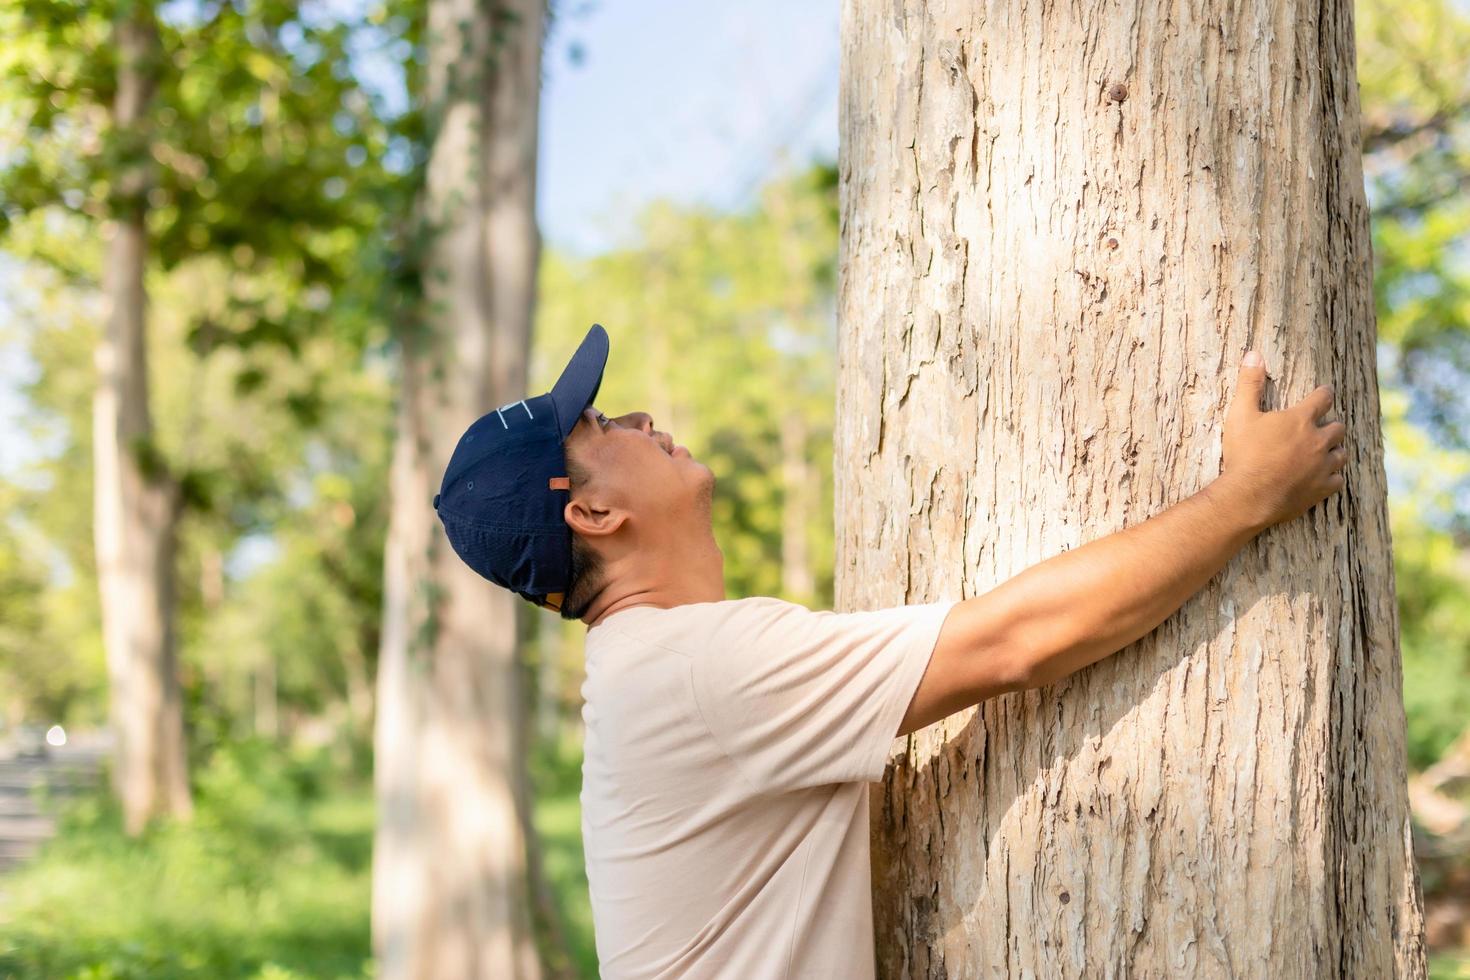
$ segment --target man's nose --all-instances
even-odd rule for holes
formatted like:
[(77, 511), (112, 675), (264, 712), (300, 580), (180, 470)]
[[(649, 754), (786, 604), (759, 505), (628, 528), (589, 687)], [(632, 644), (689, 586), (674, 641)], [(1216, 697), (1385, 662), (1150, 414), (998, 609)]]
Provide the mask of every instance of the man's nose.
[(623, 416), (620, 421), (625, 421), (630, 425), (639, 428), (648, 433), (653, 432), (653, 419), (647, 412), (633, 412)]

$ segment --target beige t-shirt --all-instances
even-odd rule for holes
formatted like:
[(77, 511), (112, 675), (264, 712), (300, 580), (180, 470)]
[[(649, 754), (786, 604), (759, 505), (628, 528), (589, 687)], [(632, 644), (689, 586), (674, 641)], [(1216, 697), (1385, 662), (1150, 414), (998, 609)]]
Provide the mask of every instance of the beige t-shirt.
[(603, 978), (835, 978), (861, 980), (874, 974), (868, 827), (868, 783), (881, 778), (895, 734), (926, 667), (951, 601), (848, 613), (816, 611), (768, 596), (658, 608), (644, 605), (620, 610), (589, 629), (586, 641), (582, 826), (598, 956)]

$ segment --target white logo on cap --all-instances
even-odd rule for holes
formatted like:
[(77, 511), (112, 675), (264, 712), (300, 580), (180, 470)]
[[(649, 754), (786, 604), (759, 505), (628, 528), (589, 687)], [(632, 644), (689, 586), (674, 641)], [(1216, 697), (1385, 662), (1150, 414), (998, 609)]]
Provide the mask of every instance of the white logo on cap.
[(509, 428), (504, 416), (503, 412), (518, 405), (522, 407), (530, 418), (534, 419), (534, 415), (529, 408), (524, 399), (510, 402), (498, 407), (494, 410), (502, 423), (502, 426), (507, 429)]

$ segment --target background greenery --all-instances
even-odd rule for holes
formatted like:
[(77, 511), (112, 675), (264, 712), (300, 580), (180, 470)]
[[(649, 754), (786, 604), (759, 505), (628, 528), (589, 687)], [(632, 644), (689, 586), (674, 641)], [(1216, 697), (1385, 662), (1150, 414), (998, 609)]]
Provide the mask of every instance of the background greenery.
[[(150, 274), (152, 386), (160, 447), (185, 473), (190, 496), (179, 561), (181, 653), (197, 817), (129, 841), (105, 799), (87, 796), (67, 807), (60, 832), (38, 859), (0, 884), (0, 977), (339, 977), (371, 975), (367, 915), (371, 831), (370, 734), (392, 410), (393, 321), (412, 269), (402, 223), (420, 166), (418, 121), (355, 77), (352, 59), (365, 47), (391, 52), (410, 70), (420, 53), (415, 5), (390, 2), (355, 20), (302, 20), (294, 3), (198, 6), (164, 23), (170, 71), (157, 99), (167, 152), (151, 230), (162, 244)], [(721, 477), (715, 517), (731, 594), (775, 594), (827, 606), (832, 595), (831, 454), (834, 354), (835, 170), (820, 164), (773, 180), (744, 212), (656, 204), (643, 213), (635, 242), (599, 256), (543, 255), (532, 387), (544, 391), (589, 323), (604, 322), (636, 349), (612, 358), (599, 402), (611, 412), (645, 407)], [(0, 478), (0, 715), (10, 727), (27, 720), (95, 727), (107, 713), (92, 550), (89, 419), (98, 306), (97, 228), (109, 173), (87, 121), (108, 96), (105, 6), (26, 1), (0, 11), (0, 281), (10, 286), (0, 344), (29, 358), (24, 431), (9, 435), (41, 449), (26, 466)], [(1362, 1), (1357, 11), (1367, 179), (1373, 212), (1382, 389), (1412, 766), (1421, 771), (1445, 757), (1470, 721), (1470, 266), (1470, 17), (1454, 0)], [(580, 626), (536, 613), (528, 652), (536, 699), (535, 814), (575, 970), (596, 975), (580, 848)], [(1420, 827), (1426, 889), (1451, 917), (1470, 908), (1470, 859)], [(793, 443), (808, 461), (814, 496), (796, 501), (783, 469)], [(1470, 976), (1470, 957), (1446, 947), (1434, 962), (1439, 976)], [(790, 548), (794, 512), (802, 549)]]

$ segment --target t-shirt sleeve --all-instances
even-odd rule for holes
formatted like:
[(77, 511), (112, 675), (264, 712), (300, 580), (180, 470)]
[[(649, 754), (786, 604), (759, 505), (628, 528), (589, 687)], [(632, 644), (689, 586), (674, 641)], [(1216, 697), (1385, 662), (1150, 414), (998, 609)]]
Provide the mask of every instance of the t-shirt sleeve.
[(833, 783), (880, 780), (897, 730), (924, 673), (953, 600), (846, 613), (810, 610), (794, 603), (763, 597), (729, 618), (692, 659), (691, 667), (698, 708), (716, 741), (758, 793), (779, 792)]

